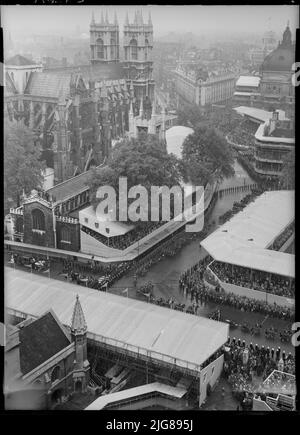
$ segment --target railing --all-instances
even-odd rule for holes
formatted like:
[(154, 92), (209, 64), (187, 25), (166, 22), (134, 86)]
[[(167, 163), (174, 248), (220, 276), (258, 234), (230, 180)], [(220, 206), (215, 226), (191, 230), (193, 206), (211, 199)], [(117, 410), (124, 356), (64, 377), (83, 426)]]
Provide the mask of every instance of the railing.
[(10, 214), (14, 214), (23, 215), (23, 209), (17, 208), (10, 208)]
[(75, 218), (59, 216), (55, 216), (57, 222), (60, 222), (74, 224), (78, 224), (79, 222), (79, 220)]
[(131, 345), (125, 342), (115, 339), (102, 336), (98, 334), (88, 333), (88, 338), (93, 341), (102, 345), (109, 347), (113, 350), (123, 351), (123, 352), (136, 358), (150, 360), (155, 361), (160, 364), (164, 363), (169, 366), (175, 366), (179, 369), (188, 371), (195, 376), (195, 372), (199, 373), (202, 365), (189, 362), (185, 360), (177, 358), (164, 354), (160, 352), (149, 350), (145, 348), (139, 346)]

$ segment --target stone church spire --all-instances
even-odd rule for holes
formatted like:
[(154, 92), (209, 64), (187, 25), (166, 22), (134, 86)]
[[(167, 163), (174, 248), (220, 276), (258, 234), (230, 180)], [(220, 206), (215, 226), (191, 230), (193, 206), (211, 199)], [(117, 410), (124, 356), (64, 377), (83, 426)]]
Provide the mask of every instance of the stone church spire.
[(77, 295), (72, 317), (71, 326), (71, 332), (74, 334), (84, 334), (87, 330), (87, 326), (81, 304), (79, 300), (79, 296)]

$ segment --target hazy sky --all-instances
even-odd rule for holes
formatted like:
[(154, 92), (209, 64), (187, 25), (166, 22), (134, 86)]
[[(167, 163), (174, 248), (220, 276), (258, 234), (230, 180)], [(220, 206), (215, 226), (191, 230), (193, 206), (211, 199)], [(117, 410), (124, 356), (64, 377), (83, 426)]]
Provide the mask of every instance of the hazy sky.
[[(261, 33), (269, 28), (277, 33), (281, 33), (289, 20), (293, 35), (298, 24), (298, 6), (169, 6), (144, 6), (139, 7), (143, 12), (144, 19), (148, 19), (148, 11), (151, 10), (152, 19), (155, 35), (160, 36), (172, 31), (181, 33), (190, 31), (197, 34), (212, 33), (253, 32)], [(75, 27), (79, 24), (81, 33), (88, 33), (92, 12), (94, 10), (96, 21), (100, 21), (101, 11), (107, 10), (111, 21), (116, 10), (121, 31), (128, 10), (129, 15), (129, 22), (133, 21), (134, 11), (138, 6), (72, 6), (18, 6), (1, 6), (1, 13), (2, 27), (16, 37), (32, 34), (47, 34), (65, 35), (74, 33)]]

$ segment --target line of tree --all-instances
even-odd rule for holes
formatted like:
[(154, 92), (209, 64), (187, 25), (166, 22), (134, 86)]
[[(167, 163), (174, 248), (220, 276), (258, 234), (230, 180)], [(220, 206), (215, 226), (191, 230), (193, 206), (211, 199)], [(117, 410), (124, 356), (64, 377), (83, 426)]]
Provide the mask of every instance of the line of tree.
[(29, 194), (31, 190), (41, 188), (43, 181), (43, 177), (42, 172), (45, 168), (45, 162), (41, 161), (41, 148), (34, 133), (21, 121), (10, 121), (5, 118), (4, 127), (4, 203), (4, 210), (6, 214), (10, 207), (19, 206), (22, 193)]

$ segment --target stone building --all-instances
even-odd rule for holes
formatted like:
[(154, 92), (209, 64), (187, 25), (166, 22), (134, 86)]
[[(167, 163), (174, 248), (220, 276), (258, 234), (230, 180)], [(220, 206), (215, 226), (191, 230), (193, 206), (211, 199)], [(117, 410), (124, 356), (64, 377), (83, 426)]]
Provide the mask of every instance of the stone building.
[(5, 113), (10, 120), (21, 120), (37, 134), (43, 150), (42, 159), (46, 161), (47, 167), (54, 169), (54, 185), (85, 171), (90, 167), (99, 165), (110, 153), (112, 142), (126, 135), (129, 130), (129, 110), (132, 102), (134, 116), (138, 116), (141, 99), (145, 111), (151, 115), (154, 93), (154, 81), (152, 77), (153, 63), (152, 59), (153, 35), (153, 28), (150, 15), (147, 25), (143, 21), (142, 12), (136, 12), (134, 22), (130, 24), (127, 16), (124, 28), (124, 60), (120, 62), (119, 28), (116, 16), (113, 23), (109, 22), (107, 15), (97, 24), (93, 15), (90, 28), (91, 63), (87, 65), (42, 69), (42, 67), (23, 57), (18, 55), (6, 61), (5, 85)]
[(292, 34), (288, 24), (283, 34), (282, 41), (278, 43), (278, 47), (267, 56), (261, 66), (261, 71), (260, 94), (265, 106), (271, 106), (275, 109), (279, 109), (279, 105), (289, 106), (293, 107), (295, 100), (295, 91), (291, 79), (293, 73), (292, 66), (295, 61), (295, 46), (292, 42)]
[(87, 327), (80, 302), (77, 296), (73, 311), (70, 328), (62, 325), (52, 309), (38, 318), (28, 317), (16, 326), (9, 325), (7, 335), (7, 343), (5, 355), (5, 403), (6, 409), (46, 409), (52, 408), (58, 403), (65, 401), (75, 393), (83, 393), (87, 391), (89, 380), (89, 363), (87, 359)]

